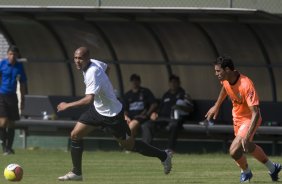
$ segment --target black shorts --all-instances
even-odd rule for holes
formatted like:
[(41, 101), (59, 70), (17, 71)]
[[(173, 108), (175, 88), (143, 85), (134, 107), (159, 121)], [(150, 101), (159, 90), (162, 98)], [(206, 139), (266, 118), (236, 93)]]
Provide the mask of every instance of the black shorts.
[(107, 133), (109, 133), (115, 137), (115, 138), (124, 140), (131, 136), (131, 132), (128, 125), (125, 120), (123, 109), (118, 115), (111, 117), (103, 116), (97, 112), (94, 106), (91, 106), (88, 110), (80, 116), (79, 121), (80, 122), (84, 124), (85, 124), (101, 128), (103, 130)]
[(18, 120), (20, 119), (18, 105), (18, 99), (16, 94), (0, 94), (0, 117), (7, 117), (8, 119), (13, 121)]

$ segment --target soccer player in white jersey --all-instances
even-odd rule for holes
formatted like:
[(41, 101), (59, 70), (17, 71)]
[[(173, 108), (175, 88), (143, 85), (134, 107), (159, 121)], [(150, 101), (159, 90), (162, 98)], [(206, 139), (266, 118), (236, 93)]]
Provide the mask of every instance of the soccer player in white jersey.
[(131, 134), (129, 127), (124, 118), (124, 114), (122, 105), (115, 95), (112, 85), (106, 73), (107, 67), (105, 63), (96, 60), (90, 59), (90, 53), (88, 48), (84, 47), (79, 47), (74, 53), (74, 62), (77, 69), (82, 71), (84, 76), (84, 82), (86, 86), (85, 96), (80, 100), (68, 103), (62, 101), (57, 107), (58, 111), (63, 111), (72, 108), (91, 104), (89, 110), (82, 114), (71, 133), (71, 154), (73, 169), (65, 175), (58, 178), (61, 181), (71, 180), (80, 181), (82, 180), (82, 163), (83, 143), (82, 139), (92, 131), (97, 128), (101, 128), (107, 132), (111, 133), (116, 139), (120, 146), (128, 150), (137, 152), (143, 155), (151, 157), (156, 157), (160, 159), (164, 167), (164, 173), (167, 174), (171, 171), (171, 163), (172, 153), (167, 150), (160, 150), (141, 141), (135, 141)]

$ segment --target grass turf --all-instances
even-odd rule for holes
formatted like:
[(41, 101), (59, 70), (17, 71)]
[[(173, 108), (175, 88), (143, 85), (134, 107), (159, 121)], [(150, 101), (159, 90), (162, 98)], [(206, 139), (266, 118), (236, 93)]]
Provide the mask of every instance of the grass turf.
[[(170, 175), (164, 175), (162, 166), (159, 160), (154, 158), (145, 157), (135, 153), (131, 153), (127, 154), (123, 152), (106, 152), (98, 151), (96, 152), (84, 152), (83, 163), (83, 174), (84, 179), (83, 184), (153, 184), (185, 184), (189, 183), (226, 184), (239, 183), (239, 176), (240, 172), (233, 160), (227, 154), (175, 154), (173, 158), (173, 169)], [(57, 181), (57, 177), (62, 175), (69, 171), (71, 167), (71, 160), (69, 152), (58, 150), (16, 150), (16, 155), (0, 156), (0, 168), (3, 172), (6, 165), (13, 163), (18, 163), (23, 167), (24, 173), (24, 177), (20, 184), (38, 184), (75, 183), (73, 182), (63, 182)], [(251, 183), (272, 183), (265, 167), (249, 156), (249, 164), (253, 172), (254, 176)], [(269, 157), (273, 161), (282, 163), (282, 157)], [(0, 180), (0, 184), (11, 183), (5, 180), (2, 173)]]

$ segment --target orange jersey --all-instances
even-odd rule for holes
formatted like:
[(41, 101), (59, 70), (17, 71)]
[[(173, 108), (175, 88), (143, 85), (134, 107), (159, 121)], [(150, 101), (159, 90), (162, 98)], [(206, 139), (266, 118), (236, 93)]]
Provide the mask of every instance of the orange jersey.
[(223, 81), (222, 84), (224, 87), (226, 91), (232, 102), (233, 107), (232, 112), (233, 120), (235, 125), (239, 125), (239, 126), (243, 123), (252, 121), (251, 120), (252, 114), (250, 108), (249, 110), (249, 106), (254, 106), (259, 105), (259, 98), (255, 89), (254, 86), (253, 82), (247, 77), (241, 74), (238, 80), (235, 85), (230, 85), (228, 81)]

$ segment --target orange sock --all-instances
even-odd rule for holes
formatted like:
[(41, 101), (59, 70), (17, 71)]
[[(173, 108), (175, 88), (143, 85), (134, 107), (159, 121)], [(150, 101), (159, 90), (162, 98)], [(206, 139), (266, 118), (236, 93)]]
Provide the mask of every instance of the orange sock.
[(242, 157), (239, 159), (234, 161), (238, 164), (237, 165), (243, 170), (241, 171), (245, 171), (248, 167), (247, 161), (245, 156), (243, 154)]
[(264, 164), (268, 161), (268, 158), (261, 147), (257, 145), (256, 146), (255, 150), (251, 153), (253, 156), (255, 158), (259, 161)]

